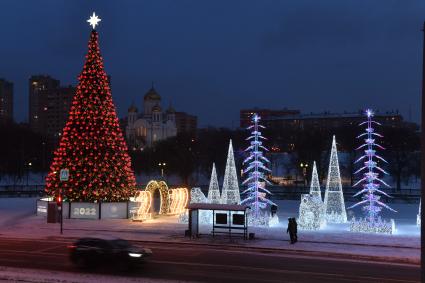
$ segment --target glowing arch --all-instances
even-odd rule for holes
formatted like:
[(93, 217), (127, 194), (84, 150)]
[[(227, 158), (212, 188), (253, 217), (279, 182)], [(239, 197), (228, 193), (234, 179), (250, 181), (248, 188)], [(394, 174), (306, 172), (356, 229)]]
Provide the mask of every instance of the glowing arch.
[(160, 194), (160, 207), (159, 214), (167, 214), (169, 211), (170, 207), (169, 190), (167, 184), (163, 181), (156, 182), (154, 179), (147, 184), (145, 191), (149, 192), (151, 195), (151, 203), (155, 190), (159, 190)]

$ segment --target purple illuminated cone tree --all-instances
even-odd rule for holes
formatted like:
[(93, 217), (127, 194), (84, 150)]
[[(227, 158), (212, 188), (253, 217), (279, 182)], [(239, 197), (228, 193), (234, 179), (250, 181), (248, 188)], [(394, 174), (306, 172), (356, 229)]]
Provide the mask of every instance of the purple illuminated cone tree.
[[(383, 207), (396, 213), (396, 211), (381, 201), (381, 194), (387, 197), (391, 197), (388, 194), (381, 190), (381, 186), (390, 187), (380, 176), (380, 174), (389, 175), (386, 171), (380, 167), (380, 163), (387, 163), (387, 161), (379, 155), (377, 153), (377, 149), (385, 150), (384, 148), (376, 142), (376, 138), (382, 138), (383, 136), (375, 132), (374, 125), (381, 125), (381, 124), (373, 120), (373, 113), (371, 109), (366, 110), (367, 121), (361, 123), (360, 126), (365, 126), (365, 132), (358, 136), (358, 138), (363, 138), (364, 142), (357, 150), (363, 150), (364, 154), (360, 158), (356, 160), (356, 163), (363, 162), (363, 166), (354, 174), (363, 173), (362, 178), (353, 186), (361, 185), (361, 190), (353, 196), (362, 195), (362, 200), (349, 208), (350, 209), (359, 206), (363, 206), (366, 216), (364, 220), (360, 222), (357, 222), (357, 227), (356, 231), (369, 232), (386, 232), (394, 225), (386, 225), (379, 216), (379, 214)], [(351, 227), (355, 226), (355, 222)]]

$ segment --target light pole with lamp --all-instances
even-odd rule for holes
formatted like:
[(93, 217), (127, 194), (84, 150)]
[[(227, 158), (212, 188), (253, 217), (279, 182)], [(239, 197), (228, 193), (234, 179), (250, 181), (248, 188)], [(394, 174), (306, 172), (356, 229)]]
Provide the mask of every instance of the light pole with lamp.
[(160, 166), (161, 173), (161, 177), (164, 178), (164, 172), (166, 164), (165, 162), (160, 163), (162, 162), (158, 163), (159, 168)]
[(306, 186), (306, 179), (308, 164), (306, 163), (301, 163), (300, 166), (302, 169), (303, 176), (304, 180), (303, 178), (304, 184), (304, 189)]

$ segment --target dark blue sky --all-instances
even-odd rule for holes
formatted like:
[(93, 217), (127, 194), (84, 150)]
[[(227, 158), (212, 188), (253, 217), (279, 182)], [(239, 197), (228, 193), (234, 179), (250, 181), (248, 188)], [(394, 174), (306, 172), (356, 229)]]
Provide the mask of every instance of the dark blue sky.
[(167, 107), (170, 101), (176, 109), (198, 115), (200, 125), (231, 126), (238, 125), (239, 109), (244, 107), (295, 108), (307, 112), (320, 112), (326, 110), (335, 112), (354, 111), (367, 107), (384, 110), (399, 109), (408, 119), (409, 107), (414, 121), (419, 121), (421, 74), (422, 23), (425, 19), (425, 1), (421, 0), (297, 0), (185, 1), (179, 0), (121, 1), (67, 0), (1, 0), (0, 76), (15, 82), (15, 116), (18, 121), (27, 120), (28, 77), (32, 74), (49, 74), (61, 80), (63, 84), (76, 84), (76, 79), (82, 68), (90, 30), (86, 20), (94, 10), (103, 19), (98, 29), (107, 73), (112, 76), (112, 93), (120, 117), (125, 116), (128, 107), (134, 100), (140, 109), (143, 96), (153, 80)]

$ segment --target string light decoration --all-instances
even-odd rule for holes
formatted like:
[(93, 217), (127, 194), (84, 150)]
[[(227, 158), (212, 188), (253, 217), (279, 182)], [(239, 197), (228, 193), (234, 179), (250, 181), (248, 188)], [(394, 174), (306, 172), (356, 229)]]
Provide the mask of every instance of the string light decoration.
[(316, 162), (314, 161), (313, 165), (311, 182), (310, 186), (310, 190), (309, 194), (313, 196), (313, 197), (317, 197), (322, 203), (322, 198), (321, 193), (320, 184), (317, 171)]
[(208, 203), (212, 203), (217, 204), (221, 203), (221, 199), (218, 181), (215, 165), (215, 163), (213, 163), (213, 165), (210, 182), (209, 184), (208, 197)]
[(209, 203), (207, 198), (206, 198), (204, 194), (199, 187), (195, 187), (191, 189), (190, 200), (190, 202), (191, 204), (196, 203)]
[(251, 124), (247, 129), (251, 131), (251, 135), (245, 140), (250, 141), (250, 145), (244, 150), (250, 154), (242, 163), (247, 165), (243, 173), (249, 175), (242, 184), (248, 184), (246, 190), (241, 193), (243, 194), (247, 194), (246, 198), (240, 203), (249, 205), (251, 209), (248, 213), (248, 220), (250, 225), (259, 226), (268, 226), (270, 216), (268, 212), (264, 211), (267, 207), (267, 205), (277, 205), (266, 198), (267, 193), (270, 194), (272, 193), (265, 188), (266, 183), (270, 184), (268, 180), (265, 177), (264, 172), (272, 172), (265, 164), (271, 162), (263, 155), (263, 151), (269, 151), (265, 146), (264, 148), (262, 141), (267, 139), (262, 136), (260, 129), (265, 128), (264, 126), (259, 123), (261, 119), (256, 113), (251, 116)]
[[(98, 33), (93, 29), (91, 33), (88, 45), (88, 52), (83, 70), (78, 78), (79, 82), (72, 103), (68, 119), (62, 133), (58, 148), (54, 151), (54, 155), (46, 181), (45, 191), (49, 196), (56, 197), (63, 191), (64, 196), (70, 201), (79, 202), (95, 202), (100, 201), (109, 202), (126, 201), (135, 194), (136, 190), (135, 176), (131, 168), (131, 160), (127, 152), (128, 150), (120, 128), (107, 77), (100, 52), (98, 40)], [(60, 182), (59, 171), (65, 168), (69, 169), (70, 174), (68, 182)]]
[(159, 214), (160, 214), (164, 215), (169, 213), (170, 209), (170, 204), (169, 189), (167, 185), (164, 181), (160, 181), (158, 182), (154, 180), (151, 180), (147, 185), (145, 190), (149, 192), (153, 198), (155, 190), (159, 190), (160, 194), (160, 207)]
[(353, 185), (355, 187), (362, 183), (362, 189), (353, 196), (355, 197), (362, 194), (362, 200), (349, 208), (350, 209), (361, 205), (366, 214), (366, 218), (357, 220), (353, 218), (350, 227), (352, 231), (359, 232), (392, 233), (393, 222), (388, 222), (382, 219), (378, 216), (383, 207), (396, 213), (396, 211), (381, 201), (381, 195), (391, 197), (381, 190), (381, 186), (390, 187), (387, 183), (380, 178), (379, 173), (386, 175), (389, 174), (379, 166), (379, 162), (387, 163), (387, 161), (376, 153), (378, 149), (384, 150), (384, 148), (376, 142), (376, 138), (382, 138), (383, 136), (376, 132), (373, 126), (381, 124), (373, 120), (374, 112), (368, 108), (366, 111), (367, 121), (360, 123), (360, 126), (366, 125), (365, 132), (358, 136), (358, 138), (364, 138), (364, 143), (356, 149), (359, 150), (363, 150), (364, 153), (355, 163), (363, 161), (363, 166), (354, 173), (356, 174), (363, 173), (363, 178)]
[(312, 175), (309, 194), (301, 194), (301, 200), (299, 210), (299, 217), (298, 222), (300, 229), (305, 230), (317, 230), (325, 226), (324, 207), (321, 196), (320, 184), (317, 171), (316, 163), (314, 160), (313, 166)]
[(347, 223), (347, 216), (345, 206), (340, 174), (339, 166), (335, 136), (333, 136), (329, 166), (328, 173), (324, 202), (324, 210), (326, 222), (331, 223)]
[(170, 192), (170, 200), (171, 204), (170, 205), (170, 209), (169, 213), (172, 214), (179, 214), (184, 213), (188, 202), (188, 190), (185, 188), (172, 188)]
[(150, 212), (152, 203), (152, 194), (148, 191), (138, 191), (135, 197), (135, 202), (139, 203), (139, 206), (136, 212), (133, 216), (132, 219), (135, 221), (143, 221), (149, 219), (151, 219), (152, 215)]
[[(208, 199), (206, 198), (204, 194), (199, 187), (196, 187), (191, 189), (191, 198), (190, 202), (191, 204), (196, 203), (209, 203)], [(213, 219), (213, 215), (212, 211), (204, 210), (199, 210), (199, 223), (204, 224), (208, 224), (212, 223)]]
[(237, 173), (234, 158), (233, 148), (232, 144), (232, 140), (230, 140), (229, 145), (224, 178), (222, 190), (221, 203), (224, 204), (240, 204), (240, 198), (239, 183), (237, 177)]
[(301, 201), (299, 209), (299, 213), (298, 224), (300, 229), (305, 230), (317, 230), (323, 227), (325, 223), (324, 221), (323, 208), (323, 202), (316, 196), (309, 194), (301, 194)]
[(421, 225), (421, 202), (420, 200), (419, 210), (417, 216), (417, 226), (420, 227)]

